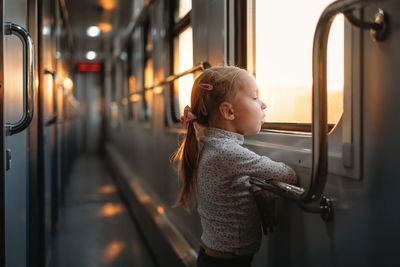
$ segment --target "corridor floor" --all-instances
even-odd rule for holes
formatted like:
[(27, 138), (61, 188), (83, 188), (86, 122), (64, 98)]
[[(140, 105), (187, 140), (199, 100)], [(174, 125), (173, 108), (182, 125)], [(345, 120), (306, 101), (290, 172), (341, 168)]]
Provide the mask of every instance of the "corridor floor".
[(95, 156), (83, 156), (75, 161), (65, 192), (65, 202), (61, 208), (57, 236), (53, 241), (52, 266), (57, 267), (128, 267), (151, 267), (155, 266), (153, 261), (141, 239), (134, 223), (122, 201), (106, 168), (100, 158)]

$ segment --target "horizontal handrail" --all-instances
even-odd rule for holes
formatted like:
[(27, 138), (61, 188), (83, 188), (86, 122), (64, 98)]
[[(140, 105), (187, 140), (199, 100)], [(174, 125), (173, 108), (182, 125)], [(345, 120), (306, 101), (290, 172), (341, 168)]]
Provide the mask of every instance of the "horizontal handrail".
[(66, 26), (67, 34), (67, 41), (70, 49), (72, 49), (74, 46), (74, 41), (71, 26), (68, 10), (67, 6), (66, 5), (66, 1), (64, 0), (59, 0), (60, 10), (61, 16)]
[(258, 179), (253, 177), (250, 177), (250, 183), (271, 192), (283, 197), (288, 198), (293, 200), (297, 200), (303, 195), (305, 191), (303, 188), (292, 185), (276, 180), (271, 179), (263, 180)]
[(191, 74), (195, 72), (200, 70), (204, 71), (204, 70), (209, 68), (212, 66), (206, 61), (202, 61), (204, 62), (201, 62), (197, 65), (189, 69), (178, 74), (174, 74), (167, 77), (165, 79), (158, 83), (152, 86), (144, 88), (135, 92), (122, 97), (119, 101), (113, 101), (116, 102), (122, 102), (123, 99), (128, 98), (133, 95), (141, 94), (142, 93), (149, 90), (153, 90), (155, 88), (163, 86), (172, 82), (186, 75)]
[(375, 0), (339, 0), (326, 7), (319, 19), (314, 35), (313, 48), (313, 59), (312, 63), (313, 73), (312, 101), (313, 105), (312, 110), (312, 160), (311, 181), (308, 189), (294, 186), (283, 182), (279, 182), (272, 180), (266, 180), (250, 179), (251, 183), (281, 196), (296, 201), (302, 209), (311, 212), (316, 212), (321, 213), (323, 219), (327, 221), (331, 219), (333, 210), (332, 205), (330, 200), (323, 196), (319, 207), (308, 207), (303, 204), (317, 201), (320, 199), (324, 190), (327, 178), (328, 156), (328, 134), (327, 111), (327, 46), (330, 27), (336, 15), (343, 13), (348, 20), (355, 26), (369, 27), (375, 30), (382, 28), (373, 24), (366, 24), (356, 20), (354, 16), (348, 15), (356, 8), (360, 8), (365, 6), (372, 2), (378, 2)]
[(151, 6), (155, 0), (144, 1), (142, 9), (137, 17), (134, 17), (132, 21), (130, 21), (127, 27), (127, 33), (121, 42), (121, 50), (117, 51), (117, 52), (114, 56), (114, 61), (115, 61), (120, 57), (122, 52), (126, 49), (128, 43), (132, 38), (132, 36), (135, 30), (142, 25), (143, 21), (145, 21), (146, 18), (149, 12)]

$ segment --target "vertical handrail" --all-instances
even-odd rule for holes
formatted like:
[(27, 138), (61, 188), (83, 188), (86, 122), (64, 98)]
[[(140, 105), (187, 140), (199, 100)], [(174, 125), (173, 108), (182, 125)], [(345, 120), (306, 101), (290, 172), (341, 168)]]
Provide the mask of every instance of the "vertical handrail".
[(332, 212), (330, 200), (323, 197), (321, 206), (317, 209), (305, 206), (304, 203), (308, 203), (316, 201), (321, 198), (326, 183), (328, 163), (328, 133), (327, 110), (327, 46), (329, 33), (331, 25), (336, 15), (343, 13), (348, 20), (355, 26), (377, 30), (386, 28), (385, 22), (362, 23), (360, 22), (354, 23), (354, 16), (350, 16), (351, 12), (356, 8), (360, 8), (366, 6), (372, 2), (378, 2), (384, 0), (340, 0), (330, 4), (322, 13), (317, 24), (314, 36), (313, 47), (313, 59), (312, 63), (313, 69), (312, 104), (312, 162), (311, 179), (309, 187), (307, 190), (303, 188), (272, 180), (267, 180), (263, 181), (253, 178), (251, 179), (251, 183), (284, 197), (297, 201), (304, 210), (311, 212), (319, 212), (325, 215)]
[(197, 65), (190, 68), (182, 72), (177, 74), (173, 74), (163, 79), (163, 80), (156, 84), (149, 87), (142, 88), (137, 90), (133, 93), (128, 94), (122, 97), (119, 101), (114, 101), (117, 102), (122, 102), (124, 98), (129, 98), (130, 96), (142, 93), (148, 90), (152, 90), (155, 88), (160, 87), (173, 82), (174, 81), (186, 75), (191, 74), (197, 71), (203, 71), (206, 69), (210, 68), (212, 66), (206, 61), (202, 61)]
[(302, 201), (306, 203), (318, 200), (321, 196), (325, 187), (327, 177), (328, 159), (328, 132), (327, 109), (327, 45), (330, 28), (334, 19), (338, 14), (351, 12), (356, 8), (360, 8), (365, 6), (372, 2), (378, 2), (375, 0), (339, 0), (331, 4), (325, 9), (320, 17), (315, 31), (313, 47), (313, 70), (312, 107), (312, 170), (310, 186), (306, 193), (301, 197)]
[(4, 31), (5, 35), (16, 35), (21, 41), (23, 45), (23, 62), (24, 68), (23, 72), (24, 102), (23, 116), (18, 122), (14, 123), (6, 123), (5, 126), (6, 131), (6, 135), (12, 135), (18, 133), (22, 131), (28, 127), (33, 118), (34, 108), (34, 100), (33, 96), (34, 84), (33, 80), (34, 66), (34, 48), (32, 39), (28, 32), (22, 27), (13, 23), (9, 22), (4, 22)]

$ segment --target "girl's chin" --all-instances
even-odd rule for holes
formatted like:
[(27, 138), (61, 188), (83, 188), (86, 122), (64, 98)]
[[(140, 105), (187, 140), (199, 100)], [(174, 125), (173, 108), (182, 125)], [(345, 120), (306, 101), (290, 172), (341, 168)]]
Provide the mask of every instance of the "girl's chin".
[(260, 133), (261, 129), (261, 126), (259, 129), (247, 134), (248, 135), (255, 135)]

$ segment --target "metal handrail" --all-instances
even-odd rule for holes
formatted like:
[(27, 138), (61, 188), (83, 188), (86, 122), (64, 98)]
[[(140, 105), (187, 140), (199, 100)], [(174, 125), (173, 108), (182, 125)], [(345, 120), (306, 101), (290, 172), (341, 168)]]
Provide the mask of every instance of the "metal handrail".
[(154, 85), (150, 87), (146, 87), (133, 93), (131, 93), (127, 95), (122, 97), (119, 101), (114, 101), (117, 102), (122, 102), (124, 98), (125, 99), (131, 97), (129, 96), (140, 94), (144, 92), (149, 90), (153, 90), (155, 88), (163, 86), (170, 83), (183, 76), (194, 73), (195, 72), (200, 70), (204, 71), (204, 70), (209, 68), (212, 66), (206, 61), (202, 61), (204, 62), (201, 62), (197, 65), (185, 71), (178, 74), (174, 74), (167, 77), (163, 80), (155, 85)]
[(34, 66), (34, 48), (32, 39), (28, 32), (22, 27), (13, 23), (9, 22), (4, 22), (4, 33), (7, 35), (16, 35), (22, 42), (24, 51), (23, 56), (23, 61), (24, 69), (23, 73), (24, 79), (23, 78), (24, 96), (24, 103), (23, 116), (18, 122), (14, 123), (6, 123), (5, 126), (6, 131), (6, 135), (12, 135), (18, 133), (22, 131), (28, 127), (33, 118), (34, 108), (34, 100), (33, 96), (34, 84), (33, 80)]
[(133, 20), (129, 22), (128, 26), (127, 27), (127, 33), (121, 42), (121, 50), (116, 52), (114, 59), (116, 61), (127, 46), (128, 43), (131, 39), (134, 32), (137, 28), (141, 26), (141, 25), (148, 15), (150, 8), (155, 1), (154, 0), (144, 1), (141, 11), (136, 18), (133, 18)]
[(322, 213), (324, 220), (330, 220), (333, 210), (332, 205), (330, 200), (323, 197), (319, 207), (307, 207), (304, 204), (316, 201), (321, 198), (326, 183), (328, 162), (328, 134), (327, 111), (327, 45), (330, 27), (336, 15), (343, 13), (350, 23), (354, 25), (375, 30), (385, 29), (376, 21), (371, 23), (360, 23), (360, 21), (355, 22), (354, 16), (349, 16), (354, 9), (363, 7), (367, 5), (371, 2), (377, 2), (377, 0), (339, 0), (331, 4), (325, 9), (320, 17), (314, 34), (313, 51), (313, 60), (312, 115), (312, 171), (310, 184), (308, 190), (282, 182), (267, 180), (262, 181), (254, 178), (250, 180), (251, 183), (286, 198), (292, 199), (298, 203), (302, 209), (311, 212), (317, 212)]

